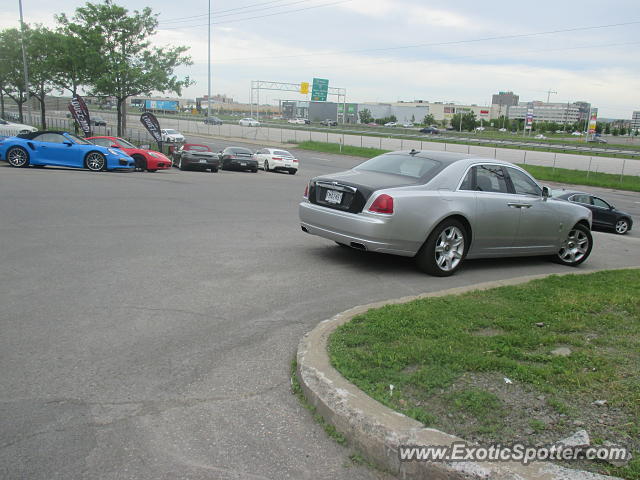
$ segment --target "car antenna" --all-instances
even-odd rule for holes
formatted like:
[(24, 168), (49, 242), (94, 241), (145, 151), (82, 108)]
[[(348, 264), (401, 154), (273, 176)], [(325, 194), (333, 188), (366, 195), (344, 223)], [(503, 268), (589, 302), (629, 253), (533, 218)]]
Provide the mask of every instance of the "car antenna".
[(413, 147), (409, 153), (411, 155), (415, 155), (419, 153), (420, 153), (420, 151), (416, 151)]

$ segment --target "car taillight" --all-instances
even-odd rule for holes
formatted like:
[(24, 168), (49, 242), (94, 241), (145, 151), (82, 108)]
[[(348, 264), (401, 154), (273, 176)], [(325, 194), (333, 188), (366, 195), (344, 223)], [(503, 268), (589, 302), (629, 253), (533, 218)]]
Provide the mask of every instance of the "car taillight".
[(309, 195), (309, 185), (308, 183), (305, 187), (305, 190), (303, 196), (308, 199)]
[(280, 157), (272, 157), (272, 161), (273, 160), (281, 161), (283, 159)]
[(298, 159), (294, 159), (292, 160), (294, 163), (298, 163)]
[(394, 202), (393, 197), (386, 194), (380, 194), (376, 199), (369, 208), (370, 212), (386, 214), (393, 214), (394, 210)]

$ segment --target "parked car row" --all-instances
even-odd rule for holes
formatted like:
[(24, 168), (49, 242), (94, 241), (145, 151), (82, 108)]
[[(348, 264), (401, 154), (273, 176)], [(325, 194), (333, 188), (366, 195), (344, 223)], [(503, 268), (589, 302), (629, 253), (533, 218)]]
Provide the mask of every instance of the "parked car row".
[(29, 125), (12, 122), (4, 119), (0, 119), (0, 134), (5, 135), (16, 135), (22, 133), (34, 132), (38, 129)]
[(220, 169), (225, 170), (240, 170), (255, 172), (262, 168), (265, 172), (276, 171), (284, 171), (292, 175), (296, 174), (299, 166), (299, 160), (288, 151), (274, 148), (264, 148), (253, 152), (249, 149), (244, 147), (230, 146), (216, 153), (208, 145), (188, 143), (181, 146), (173, 152), (173, 165), (181, 170), (196, 170), (216, 172)]

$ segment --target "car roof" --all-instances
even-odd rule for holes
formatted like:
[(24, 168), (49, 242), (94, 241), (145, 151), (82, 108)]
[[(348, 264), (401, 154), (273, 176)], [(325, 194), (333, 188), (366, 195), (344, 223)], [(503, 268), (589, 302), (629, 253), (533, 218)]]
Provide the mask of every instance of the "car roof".
[(182, 148), (195, 146), (199, 147), (203, 147), (210, 148), (209, 146), (203, 144), (191, 143), (185, 143)]
[(64, 134), (69, 132), (62, 131), (46, 130), (44, 131), (40, 131), (24, 133), (17, 135), (18, 138), (32, 139), (41, 134), (49, 133), (58, 134)]

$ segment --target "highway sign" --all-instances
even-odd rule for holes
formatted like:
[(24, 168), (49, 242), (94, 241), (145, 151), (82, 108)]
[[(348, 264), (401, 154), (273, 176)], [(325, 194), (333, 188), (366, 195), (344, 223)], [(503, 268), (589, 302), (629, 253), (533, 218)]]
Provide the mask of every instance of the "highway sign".
[(329, 79), (314, 78), (313, 81), (312, 88), (311, 101), (327, 101)]

